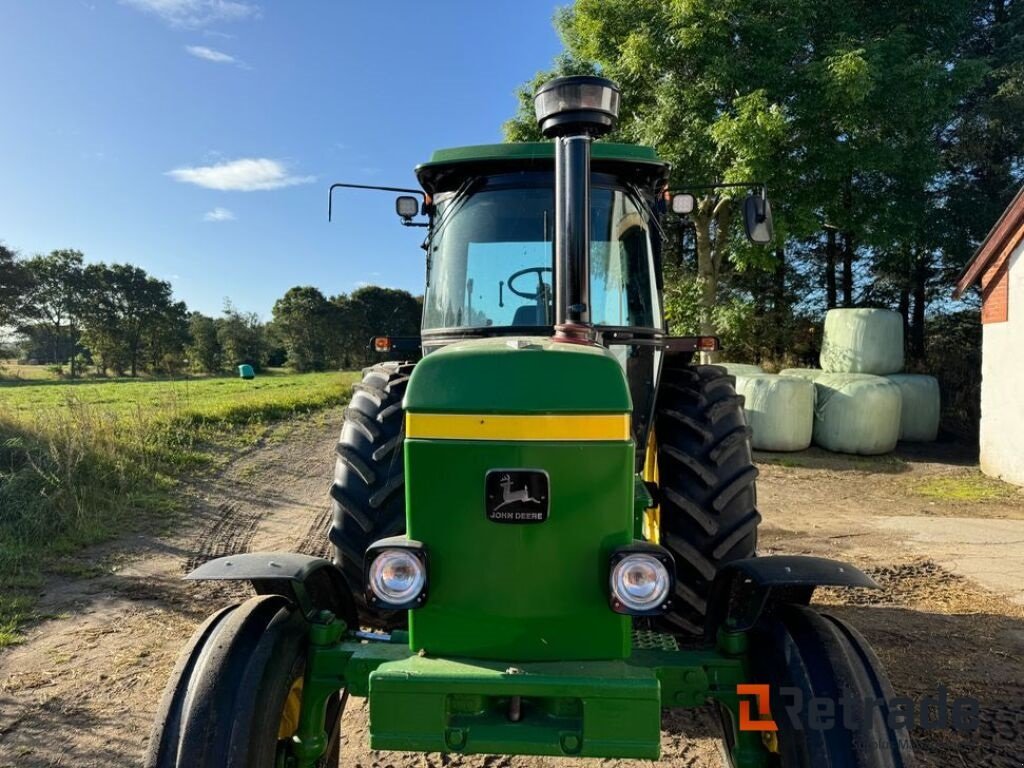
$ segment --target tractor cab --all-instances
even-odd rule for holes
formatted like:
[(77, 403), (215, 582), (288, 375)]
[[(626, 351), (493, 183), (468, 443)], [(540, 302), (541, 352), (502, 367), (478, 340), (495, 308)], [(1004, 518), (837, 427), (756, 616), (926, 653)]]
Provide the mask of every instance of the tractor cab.
[[(439, 151), (417, 169), (417, 177), (431, 201), (431, 221), (427, 243), (427, 279), (424, 299), (423, 340), (427, 350), (456, 337), (554, 333), (555, 320), (555, 219), (554, 145), (548, 143), (479, 146)], [(669, 167), (649, 148), (617, 144), (594, 144), (589, 217), (589, 319), (601, 337), (624, 331), (652, 338), (664, 334), (660, 297), (660, 238), (657, 214)]]

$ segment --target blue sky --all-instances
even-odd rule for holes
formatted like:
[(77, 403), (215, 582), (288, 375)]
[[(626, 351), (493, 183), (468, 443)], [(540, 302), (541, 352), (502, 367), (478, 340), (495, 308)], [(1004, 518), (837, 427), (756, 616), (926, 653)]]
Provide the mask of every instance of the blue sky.
[(0, 0), (0, 240), (26, 255), (64, 247), (80, 248), (89, 260), (135, 263), (174, 285), (176, 296), (202, 312), (219, 313), (225, 297), (268, 318), (274, 301), (291, 285), (314, 284), (330, 295), (370, 283), (423, 291), (422, 231), (399, 227), (390, 194), (350, 192), (336, 198), (335, 224), (326, 221), (327, 187), (333, 180), (414, 187), (413, 167), (437, 147), (500, 141), (500, 124), (515, 111), (515, 87), (549, 64), (561, 47), (550, 21), (559, 2), (548, 0), (342, 2), (337, 0)]

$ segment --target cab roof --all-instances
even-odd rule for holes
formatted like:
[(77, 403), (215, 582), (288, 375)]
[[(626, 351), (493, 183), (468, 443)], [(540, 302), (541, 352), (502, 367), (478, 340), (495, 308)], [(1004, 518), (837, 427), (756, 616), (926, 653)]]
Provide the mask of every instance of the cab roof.
[[(554, 160), (554, 142), (525, 142), (469, 146), (436, 150), (429, 161), (418, 165), (415, 170), (419, 182), (428, 193), (451, 190), (468, 176), (473, 175), (520, 170), (544, 170), (552, 167)], [(595, 142), (592, 146), (592, 166), (595, 171), (623, 176), (642, 187), (660, 188), (666, 183), (670, 167), (651, 147), (607, 142)]]

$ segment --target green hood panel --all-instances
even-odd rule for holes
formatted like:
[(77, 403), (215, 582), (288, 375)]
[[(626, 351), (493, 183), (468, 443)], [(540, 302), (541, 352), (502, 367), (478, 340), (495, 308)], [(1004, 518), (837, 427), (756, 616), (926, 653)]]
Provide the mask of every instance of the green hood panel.
[(603, 347), (556, 342), (546, 337), (506, 337), (464, 341), (449, 345), (427, 356), (415, 366), (405, 397), (404, 408), (409, 413), (505, 413), (513, 414), (631, 413), (632, 405), (625, 377), (618, 361)]

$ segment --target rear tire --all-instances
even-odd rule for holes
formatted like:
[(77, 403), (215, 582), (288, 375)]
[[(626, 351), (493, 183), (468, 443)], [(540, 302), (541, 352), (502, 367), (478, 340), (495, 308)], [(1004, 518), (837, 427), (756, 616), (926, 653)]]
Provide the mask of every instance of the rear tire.
[[(894, 693), (882, 666), (867, 642), (858, 632), (841, 620), (806, 606), (782, 605), (758, 627), (750, 643), (754, 681), (769, 684), (771, 714), (777, 725), (777, 754), (772, 755), (769, 764), (778, 768), (912, 768), (915, 763), (906, 727), (890, 728), (886, 719)], [(826, 729), (812, 727), (809, 702), (813, 697), (834, 702), (834, 726)], [(882, 706), (871, 708), (866, 716), (854, 713), (850, 720), (859, 726), (851, 729), (844, 726), (844, 701), (883, 700)], [(780, 696), (782, 686), (801, 690), (803, 706), (799, 708), (796, 724), (790, 717)], [(727, 749), (736, 743), (736, 727), (730, 714), (722, 711)]]
[[(274, 768), (287, 745), (278, 739), (286, 701), (294, 683), (303, 677), (308, 630), (304, 618), (282, 596), (270, 595), (254, 598), (216, 613), (198, 629), (179, 658), (158, 709), (143, 765), (147, 768)], [(340, 751), (340, 722), (342, 698), (340, 694), (329, 701), (327, 717), (328, 751), (318, 764), (319, 768), (337, 768)]]
[(345, 415), (338, 443), (334, 481), (330, 491), (333, 509), (332, 525), (329, 536), (335, 550), (334, 563), (338, 565), (356, 601), (361, 625), (390, 630), (405, 623), (406, 612), (379, 613), (366, 605), (363, 577), (363, 558), (368, 546), (379, 539), (404, 533), (406, 523), (404, 481), (404, 414), (402, 402), (414, 363), (387, 362), (364, 369), (362, 382), (356, 385)]
[(660, 543), (673, 554), (678, 571), (672, 611), (665, 618), (668, 630), (685, 635), (702, 635), (711, 585), (719, 569), (730, 561), (754, 556), (760, 519), (756, 504), (755, 480), (758, 472), (752, 460), (749, 429), (742, 408), (743, 398), (735, 393), (734, 380), (722, 367), (681, 364), (668, 359), (664, 366), (659, 387), (655, 421), (659, 468)]

